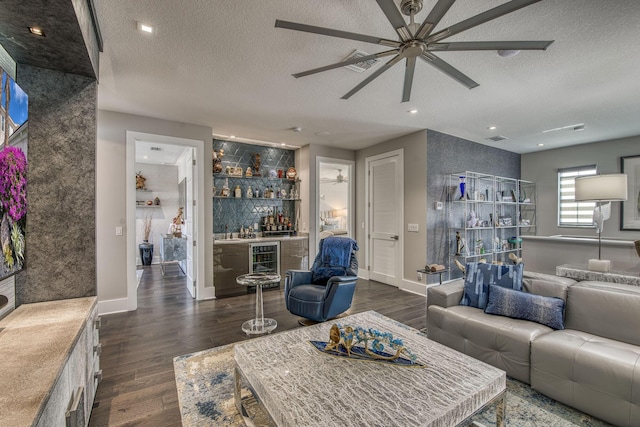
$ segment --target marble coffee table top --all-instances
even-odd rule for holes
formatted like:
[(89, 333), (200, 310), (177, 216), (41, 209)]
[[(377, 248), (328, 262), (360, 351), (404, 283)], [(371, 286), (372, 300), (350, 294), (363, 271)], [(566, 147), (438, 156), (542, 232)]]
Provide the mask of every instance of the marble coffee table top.
[[(353, 426), (371, 425), (432, 426), (450, 426), (459, 424), (506, 390), (506, 376), (505, 372), (428, 339), (416, 330), (372, 311), (339, 319), (248, 341), (235, 345), (235, 363), (278, 426), (323, 426), (330, 425)], [(403, 367), (368, 361), (344, 359), (323, 354), (310, 345), (309, 340), (328, 340), (330, 327), (335, 323), (376, 329), (402, 339), (404, 343), (426, 367)]]

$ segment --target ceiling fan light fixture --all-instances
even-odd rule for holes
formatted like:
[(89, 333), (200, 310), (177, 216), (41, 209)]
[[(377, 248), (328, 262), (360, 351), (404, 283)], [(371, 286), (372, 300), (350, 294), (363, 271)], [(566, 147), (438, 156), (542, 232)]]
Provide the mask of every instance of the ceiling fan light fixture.
[(505, 58), (510, 58), (515, 56), (519, 54), (520, 52), (520, 50), (498, 50), (497, 52), (500, 57)]
[(493, 125), (491, 126), (490, 126), (486, 129), (491, 130), (496, 130), (497, 128), (498, 127)]

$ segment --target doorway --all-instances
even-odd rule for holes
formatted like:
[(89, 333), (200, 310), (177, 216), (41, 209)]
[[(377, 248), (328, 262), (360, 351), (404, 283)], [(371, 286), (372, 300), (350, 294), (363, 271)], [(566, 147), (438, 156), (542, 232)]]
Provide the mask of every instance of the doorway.
[(317, 226), (315, 230), (317, 243), (321, 238), (333, 235), (341, 235), (353, 237), (355, 232), (354, 225), (354, 203), (353, 199), (354, 189), (354, 161), (322, 157), (316, 157), (316, 166), (316, 222)]
[(367, 229), (368, 233), (367, 246), (369, 273), (370, 279), (398, 287), (400, 284), (403, 255), (402, 227), (404, 214), (403, 209), (404, 204), (403, 165), (403, 150), (398, 150), (366, 158), (367, 179), (366, 183)]
[(127, 235), (127, 290), (128, 310), (137, 309), (137, 283), (136, 270), (140, 260), (138, 245), (142, 237), (138, 229), (144, 218), (151, 218), (151, 231), (149, 240), (153, 240), (154, 248), (152, 264), (157, 264), (170, 258), (164, 254), (167, 242), (178, 243), (186, 255), (177, 257), (177, 268), (184, 273), (186, 286), (193, 299), (205, 299), (204, 285), (204, 244), (198, 245), (198, 241), (204, 243), (204, 226), (199, 226), (198, 218), (204, 218), (204, 203), (197, 202), (204, 199), (204, 175), (197, 159), (204, 159), (204, 141), (193, 140), (127, 131), (127, 182), (136, 182), (136, 175), (143, 170), (149, 175), (144, 182), (146, 188), (141, 191), (132, 185), (127, 186), (127, 230), (131, 230)]

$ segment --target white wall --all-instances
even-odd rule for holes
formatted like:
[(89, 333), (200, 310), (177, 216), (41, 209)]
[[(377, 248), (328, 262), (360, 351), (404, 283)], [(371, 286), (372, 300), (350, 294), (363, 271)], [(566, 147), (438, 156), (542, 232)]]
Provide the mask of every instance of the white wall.
[[(205, 171), (205, 176), (211, 176), (212, 129), (209, 127), (99, 110), (98, 119), (96, 158), (96, 225), (97, 257), (97, 289), (99, 303), (114, 302), (111, 307), (117, 308), (122, 300), (127, 298), (127, 281), (126, 266), (127, 258), (126, 235), (126, 206), (125, 199), (127, 185), (134, 186), (135, 182), (127, 183), (125, 178), (126, 142), (126, 132), (131, 131), (205, 141), (205, 156), (201, 164)], [(205, 257), (206, 261), (205, 278), (205, 287), (213, 287), (213, 269), (212, 264), (213, 252), (212, 199), (205, 196), (205, 217), (202, 223), (205, 228)], [(115, 229), (118, 225), (125, 230), (125, 236), (115, 236)]]
[[(153, 258), (152, 263), (160, 263), (160, 245), (162, 245), (162, 236), (167, 233), (172, 220), (176, 216), (179, 205), (178, 195), (178, 166), (136, 163), (135, 172), (141, 172), (146, 179), (146, 188), (151, 192), (136, 192), (137, 200), (152, 201), (158, 196), (161, 204), (157, 207), (136, 207), (136, 242), (141, 243), (143, 239), (143, 220), (148, 215), (152, 215), (152, 231), (149, 237), (150, 243), (154, 244)], [(139, 250), (136, 254), (136, 264), (141, 265)]]

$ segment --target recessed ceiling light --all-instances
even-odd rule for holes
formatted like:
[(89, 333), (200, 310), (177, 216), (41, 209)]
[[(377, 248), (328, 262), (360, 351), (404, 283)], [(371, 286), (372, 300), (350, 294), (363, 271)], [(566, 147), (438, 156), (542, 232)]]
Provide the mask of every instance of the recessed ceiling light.
[(142, 157), (145, 159), (148, 159), (148, 156), (146, 155)]
[(154, 27), (148, 24), (143, 23), (138, 21), (137, 24), (137, 30), (143, 32), (151, 34), (155, 33), (154, 32)]
[(43, 37), (45, 37), (45, 33), (44, 32), (40, 27), (35, 27), (28, 27), (30, 32), (35, 35)]
[(291, 128), (292, 131), (298, 133), (296, 132), (301, 132), (303, 130), (302, 127), (298, 126), (294, 127)]
[(282, 143), (279, 145), (283, 146), (286, 146), (286, 143)]
[(229, 138), (232, 139), (236, 138), (236, 136), (234, 135), (230, 135)]
[(419, 112), (420, 111), (416, 109), (415, 109), (408, 110), (408, 113), (413, 114), (415, 114)]
[(540, 147), (544, 146), (544, 143), (538, 143), (537, 146)]
[(491, 130), (496, 130), (497, 128), (497, 126), (490, 126), (486, 129)]

